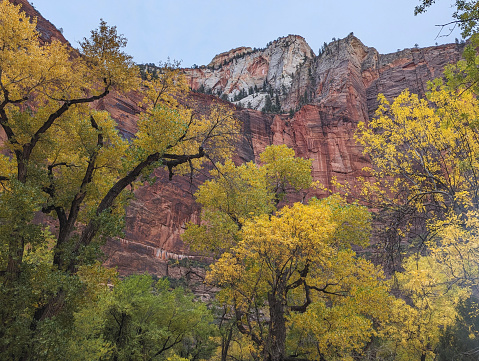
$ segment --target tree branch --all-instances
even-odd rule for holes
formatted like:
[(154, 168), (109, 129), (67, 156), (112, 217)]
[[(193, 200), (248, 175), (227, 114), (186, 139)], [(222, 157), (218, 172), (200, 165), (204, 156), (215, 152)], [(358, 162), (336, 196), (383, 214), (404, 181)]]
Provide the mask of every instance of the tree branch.
[[(138, 178), (143, 170), (152, 164), (161, 160), (163, 160), (163, 165), (167, 166), (169, 171), (169, 179), (171, 180), (173, 173), (173, 168), (181, 164), (186, 163), (193, 159), (203, 158), (206, 155), (203, 148), (199, 147), (198, 153), (191, 155), (182, 155), (166, 154), (162, 156), (158, 153), (150, 154), (146, 159), (141, 162), (125, 176), (117, 181), (110, 189), (101, 201), (96, 210), (96, 216), (100, 216), (101, 214), (112, 206), (114, 201), (124, 189)], [(96, 219), (92, 219), (84, 229), (74, 248), (73, 252), (77, 253), (81, 245), (88, 245), (96, 234), (98, 230), (98, 225)], [(68, 269), (73, 271), (75, 264), (73, 257)], [(172, 160), (167, 161), (163, 158), (168, 158)]]
[[(90, 116), (91, 127), (98, 131), (96, 148), (89, 158), (87, 167), (81, 184), (79, 190), (74, 197), (70, 207), (69, 214), (64, 227), (60, 226), (60, 230), (57, 242), (55, 247), (59, 248), (62, 244), (68, 240), (70, 234), (73, 229), (79, 213), (81, 205), (87, 194), (86, 189), (87, 185), (93, 181), (93, 173), (95, 168), (95, 164), (98, 154), (104, 143), (103, 136), (100, 129), (93, 116)], [(63, 252), (59, 250), (55, 252), (54, 263), (60, 267), (63, 265)]]
[(89, 103), (102, 98), (106, 96), (109, 92), (110, 84), (106, 84), (104, 91), (100, 94), (89, 97), (70, 100), (66, 100), (61, 107), (57, 109), (54, 113), (50, 114), (49, 118), (45, 122), (37, 131), (32, 137), (29, 143), (25, 144), (23, 150), (25, 159), (29, 159), (28, 158), (39, 139), (41, 135), (47, 131), (52, 125), (56, 119), (57, 119), (62, 115), (73, 105), (78, 104)]

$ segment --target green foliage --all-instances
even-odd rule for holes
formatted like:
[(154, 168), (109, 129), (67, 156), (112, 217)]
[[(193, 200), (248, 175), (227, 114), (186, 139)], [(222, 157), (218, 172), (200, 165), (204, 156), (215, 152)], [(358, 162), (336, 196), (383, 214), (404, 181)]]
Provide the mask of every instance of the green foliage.
[(75, 316), (75, 336), (69, 345), (73, 360), (165, 360), (176, 355), (189, 359), (204, 359), (210, 356), (215, 346), (211, 339), (216, 329), (212, 322), (212, 315), (203, 303), (194, 301), (192, 294), (187, 293), (181, 287), (170, 290), (168, 280), (162, 279), (155, 283), (151, 276), (146, 275), (130, 276), (122, 281), (111, 290), (103, 292), (96, 303), (79, 311)]
[(455, 360), (460, 361), (472, 361), (477, 359), (477, 338), (479, 335), (479, 320), (477, 316), (478, 306), (476, 297), (472, 297), (459, 304), (458, 311), (457, 322), (451, 327), (441, 330), (441, 338), (437, 350), (438, 360), (441, 361)]
[[(95, 265), (104, 238), (122, 234), (124, 210), (132, 194), (124, 189), (133, 183), (148, 178), (155, 167), (165, 167), (170, 175), (190, 173), (209, 159), (219, 161), (229, 157), (234, 146), (239, 127), (230, 108), (213, 105), (207, 114), (196, 114), (181, 103), (188, 91), (184, 77), (173, 63), (155, 68), (153, 75), (146, 71), (142, 81), (130, 55), (123, 52), (127, 40), (104, 22), (83, 40), (78, 51), (56, 41), (43, 44), (39, 42), (35, 19), (30, 19), (16, 6), (4, 0), (0, 5), (0, 125), (5, 136), (0, 155), (0, 300), (0, 354), (12, 360), (60, 360), (73, 328), (74, 313), (84, 306), (87, 286), (78, 273), (84, 267)], [(142, 99), (137, 132), (131, 142), (120, 135), (116, 123), (107, 112), (94, 110), (89, 104), (106, 96), (113, 88), (117, 91), (140, 90)], [(103, 345), (102, 340), (91, 341), (93, 350)], [(101, 349), (92, 358), (103, 354)], [(57, 228), (49, 230), (51, 223)]]
[[(452, 16), (456, 20), (452, 21), (461, 28), (463, 37), (465, 38), (472, 35), (477, 33), (479, 29), (478, 26), (479, 15), (479, 11), (478, 2), (474, 0), (455, 0), (454, 5), (452, 5), (456, 8)], [(426, 12), (428, 8), (434, 4), (436, 0), (420, 0), (421, 4), (415, 7), (414, 14), (417, 15)], [(445, 26), (451, 24), (443, 24)]]

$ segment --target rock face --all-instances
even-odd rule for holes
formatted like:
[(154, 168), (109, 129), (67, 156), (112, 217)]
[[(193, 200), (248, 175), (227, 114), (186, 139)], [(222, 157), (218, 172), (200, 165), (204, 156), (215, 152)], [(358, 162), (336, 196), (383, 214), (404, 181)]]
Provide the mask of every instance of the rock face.
[(265, 49), (238, 48), (216, 56), (209, 65), (194, 69), (185, 69), (190, 85), (193, 90), (201, 89), (205, 92), (213, 94), (232, 101), (240, 97), (242, 104), (252, 103), (252, 108), (261, 110), (265, 103), (267, 94), (272, 98), (274, 93), (283, 98), (290, 93), (295, 75), (301, 67), (310, 63), (315, 56), (313, 51), (302, 37), (295, 35), (290, 35), (272, 42)]
[[(252, 109), (237, 108), (236, 114), (243, 125), (244, 140), (238, 146), (237, 161), (258, 160), (258, 156), (269, 144), (286, 144), (295, 150), (297, 156), (313, 159), (313, 177), (331, 190), (333, 176), (340, 181), (354, 182), (358, 176), (364, 175), (362, 169), (370, 163), (354, 140), (354, 133), (358, 122), (367, 120), (374, 115), (377, 105), (377, 95), (382, 93), (391, 100), (406, 88), (424, 96), (428, 81), (441, 76), (444, 66), (460, 59), (463, 47), (454, 44), (418, 49), (406, 49), (396, 53), (381, 55), (373, 48), (365, 46), (353, 34), (343, 39), (337, 40), (324, 47), (322, 53), (316, 56), (302, 37), (291, 35), (273, 42), (264, 49), (239, 48), (216, 56), (208, 66), (185, 70), (191, 87), (224, 98), (245, 97), (235, 103), (250, 104), (252, 108), (262, 109), (268, 96), (274, 101), (279, 100), (279, 106), (285, 113), (268, 114)], [(139, 190), (128, 212), (126, 238), (144, 245), (169, 250), (170, 258), (189, 253), (178, 239), (186, 221), (196, 222), (199, 218), (199, 208), (195, 205), (191, 196), (182, 196), (181, 181), (163, 183)], [(124, 259), (135, 257), (142, 260), (143, 254), (126, 247), (123, 255)], [(196, 102), (208, 104), (213, 96), (195, 93)], [(136, 267), (120, 268), (125, 272), (134, 272)], [(119, 257), (116, 262), (120, 265), (125, 263)], [(149, 250), (151, 255), (159, 251)]]
[(40, 37), (40, 41), (44, 43), (46, 42), (50, 42), (53, 40), (57, 40), (63, 43), (68, 43), (59, 30), (51, 23), (47, 20), (26, 0), (10, 0), (10, 2), (16, 5), (21, 5), (21, 10), (25, 12), (28, 17), (33, 18), (37, 18), (37, 26), (36, 28), (39, 33)]
[[(295, 150), (297, 156), (313, 159), (313, 178), (331, 189), (333, 176), (340, 181), (354, 182), (368, 162), (353, 137), (358, 122), (370, 119), (377, 106), (377, 95), (382, 92), (389, 99), (394, 99), (404, 88), (424, 96), (427, 81), (441, 76), (444, 66), (459, 60), (463, 46), (451, 44), (419, 49), (407, 49), (383, 56), (373, 48), (364, 45), (351, 33), (347, 38), (333, 41), (322, 48), (317, 57), (302, 37), (293, 35), (273, 41), (264, 49), (239, 48), (217, 55), (209, 65), (185, 70), (191, 88), (198, 92), (190, 94), (195, 103), (207, 107), (217, 96), (254, 109), (235, 108), (236, 115), (242, 124), (244, 137), (237, 147), (235, 162), (257, 161), (260, 153), (270, 144), (286, 144)], [(169, 181), (164, 173), (157, 171), (158, 182), (136, 189), (136, 197), (127, 210), (125, 237), (120, 240), (110, 240), (104, 249), (107, 256), (106, 265), (117, 266), (122, 274), (145, 272), (164, 275), (167, 269), (166, 260), (193, 257), (179, 238), (187, 222), (198, 222), (200, 210), (192, 195), (204, 177), (192, 184), (178, 176)], [(138, 93), (120, 94), (113, 92), (93, 105), (97, 108), (109, 111), (125, 137), (132, 138), (136, 130), (140, 97)], [(25, 0), (16, 0), (30, 16), (37, 16), (41, 42), (56, 39), (66, 42), (62, 35)], [(269, 103), (276, 109), (275, 115), (259, 112)]]
[(345, 104), (351, 100), (348, 96), (358, 97), (360, 105), (351, 116), (355, 118), (365, 111), (369, 116), (375, 111), (377, 93), (384, 93), (389, 99), (397, 96), (403, 89), (408, 88), (413, 92), (424, 94), (427, 81), (440, 76), (445, 65), (457, 61), (462, 51), (462, 45), (449, 44), (421, 49), (405, 49), (392, 54), (381, 55), (373, 48), (365, 46), (351, 33), (348, 37), (336, 40), (324, 46), (317, 57), (302, 37), (294, 35), (290, 35), (272, 42), (265, 49), (238, 48), (216, 56), (209, 65), (185, 70), (190, 85), (193, 90), (212, 94), (257, 110), (263, 109), (267, 95), (284, 112), (299, 110), (304, 104), (321, 104), (330, 108), (332, 99), (341, 96), (340, 102)]
[[(320, 56), (315, 56), (302, 37), (290, 36), (274, 41), (264, 50), (241, 48), (217, 55), (208, 66), (185, 70), (191, 87), (197, 90), (201, 88), (223, 98), (253, 92), (240, 101), (244, 106), (248, 101), (261, 107), (266, 97), (279, 98), (280, 106), (283, 110), (293, 109), (290, 113), (268, 114), (252, 109), (237, 108), (236, 113), (243, 126), (244, 139), (238, 146), (236, 161), (257, 161), (260, 153), (270, 144), (286, 144), (295, 150), (297, 156), (312, 159), (314, 179), (333, 190), (332, 180), (355, 182), (358, 176), (365, 175), (362, 169), (370, 164), (354, 140), (354, 133), (358, 122), (367, 120), (373, 115), (377, 105), (377, 97), (380, 92), (393, 100), (405, 87), (424, 96), (427, 81), (440, 76), (445, 65), (459, 60), (463, 47), (452, 44), (420, 49), (406, 49), (396, 53), (381, 55), (373, 48), (367, 47), (351, 34), (326, 46)], [(126, 238), (121, 244), (107, 248), (114, 251), (110, 262), (120, 266), (120, 270), (126, 273), (141, 271), (146, 267), (151, 271), (162, 272), (158, 265), (163, 264), (158, 249), (170, 251), (169, 257), (180, 257), (189, 252), (179, 240), (185, 222), (198, 222), (200, 209), (195, 205), (192, 197), (183, 190), (190, 187), (179, 179), (169, 183), (163, 180), (149, 188), (143, 188), (137, 191), (137, 198), (128, 209)], [(197, 93), (191, 93), (197, 103), (209, 105), (214, 96)], [(119, 121), (120, 126), (125, 126), (125, 115), (115, 113), (122, 102), (117, 101), (110, 111)], [(324, 196), (321, 193), (309, 195)], [(133, 122), (129, 127), (134, 128)]]
[[(192, 185), (188, 179), (175, 175), (170, 182), (165, 171), (157, 170), (155, 174), (157, 180), (154, 184), (141, 187), (135, 191), (135, 198), (127, 208), (125, 235), (123, 239), (111, 239), (103, 249), (107, 257), (105, 265), (117, 267), (121, 274), (139, 273), (146, 272), (159, 275), (165, 275), (167, 271), (167, 259), (182, 259), (186, 257), (194, 257), (181, 241), (180, 236), (188, 222), (198, 223), (201, 209), (195, 202), (193, 195), (199, 185), (206, 180), (204, 176), (194, 180)], [(256, 160), (257, 155), (263, 151), (266, 146), (272, 143), (272, 137), (271, 126), (273, 122), (273, 116), (252, 110), (244, 110), (233, 107), (239, 120), (243, 126), (243, 137), (238, 144), (234, 159), (238, 163)], [(107, 110), (117, 120), (120, 131), (127, 137), (133, 136), (136, 130), (136, 124), (138, 112), (139, 94), (135, 93), (124, 95), (116, 93), (112, 93), (103, 99), (95, 103), (94, 107), (99, 110)], [(210, 95), (191, 93), (192, 102), (206, 107), (218, 99)]]

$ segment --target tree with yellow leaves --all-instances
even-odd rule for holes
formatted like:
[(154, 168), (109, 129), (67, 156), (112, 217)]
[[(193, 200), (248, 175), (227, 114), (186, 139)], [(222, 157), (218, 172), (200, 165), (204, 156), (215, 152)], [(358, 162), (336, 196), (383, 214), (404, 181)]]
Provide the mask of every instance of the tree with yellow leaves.
[(371, 158), (372, 166), (370, 170), (373, 181), (363, 183), (362, 194), (381, 215), (389, 224), (384, 225), (381, 243), (386, 262), (392, 264), (391, 269), (397, 269), (408, 240), (416, 250), (424, 248), (437, 233), (436, 221), (452, 216), (462, 217), (469, 211), (477, 209), (479, 190), (478, 174), (479, 144), (477, 136), (477, 124), (478, 106), (477, 101), (471, 93), (466, 92), (459, 96), (461, 91), (450, 90), (439, 81), (434, 81), (426, 99), (419, 99), (417, 95), (405, 91), (391, 104), (382, 96), (376, 117), (368, 123), (359, 124), (357, 139), (364, 148), (364, 152)]
[[(459, 316), (457, 312), (458, 306), (477, 290), (479, 275), (477, 232), (478, 228), (477, 218), (479, 186), (478, 177), (479, 143), (477, 121), (479, 108), (476, 97), (464, 87), (456, 88), (456, 84), (443, 85), (442, 80), (432, 82), (426, 100), (405, 91), (390, 104), (383, 96), (376, 117), (367, 124), (360, 124), (357, 135), (358, 140), (364, 147), (364, 152), (371, 157), (371, 174), (373, 181), (363, 183), (362, 193), (375, 207), (378, 212), (377, 222), (383, 222), (383, 233), (378, 233), (378, 240), (387, 259), (394, 259), (394, 276), (396, 280), (396, 289), (408, 303), (403, 307), (397, 307), (400, 318), (391, 334), (403, 335), (396, 339), (397, 359), (433, 359), (438, 344), (441, 331), (453, 326)], [(453, 79), (450, 73), (447, 78)]]
[(284, 145), (267, 146), (264, 152), (260, 154), (261, 166), (250, 162), (237, 166), (230, 160), (222, 164), (216, 164), (215, 169), (211, 171), (213, 178), (201, 185), (195, 195), (197, 202), (203, 206), (202, 225), (189, 224), (183, 238), (195, 250), (211, 252), (218, 255), (235, 245), (238, 241), (238, 233), (245, 221), (253, 217), (265, 214), (271, 214), (277, 209), (280, 202), (292, 196), (305, 196), (307, 189), (313, 185), (311, 174), (311, 161), (296, 157), (293, 150)]
[[(72, 323), (72, 316), (83, 286), (76, 273), (79, 266), (93, 263), (98, 256), (99, 238), (122, 232), (124, 207), (130, 195), (123, 191), (133, 182), (145, 177), (156, 167), (164, 167), (170, 174), (190, 172), (198, 168), (207, 158), (220, 160), (230, 154), (239, 130), (231, 110), (221, 106), (213, 106), (209, 114), (198, 114), (180, 103), (187, 93), (186, 83), (178, 69), (165, 66), (156, 78), (149, 77), (141, 83), (131, 57), (122, 51), (127, 40), (102, 21), (89, 39), (84, 39), (78, 52), (56, 41), (43, 45), (39, 44), (35, 19), (30, 19), (16, 6), (7, 1), (1, 1), (0, 9), (0, 125), (6, 137), (0, 158), (0, 304), (5, 305), (0, 312), (0, 353), (11, 359), (54, 359), (61, 349), (60, 344)], [(129, 141), (122, 137), (108, 113), (93, 110), (88, 104), (104, 97), (112, 90), (124, 91), (136, 89), (144, 94), (137, 134)], [(58, 228), (54, 234), (50, 233), (47, 226), (33, 219), (40, 212), (52, 217)], [(47, 260), (28, 256), (46, 248), (47, 244), (53, 256)]]
[(388, 318), (390, 299), (381, 270), (364, 259), (357, 257), (351, 246), (367, 246), (369, 239), (369, 214), (366, 209), (357, 205), (349, 205), (336, 195), (322, 200), (312, 199), (308, 205), (298, 203), (283, 208), (274, 215), (264, 214), (245, 221), (240, 233), (240, 241), (212, 265), (207, 277), (208, 282), (221, 286), (219, 299), (233, 308), (238, 329), (256, 344), (256, 357), (266, 360), (284, 360), (297, 358), (316, 359), (328, 359), (332, 357), (349, 357), (354, 351), (360, 352), (376, 333), (378, 326)]
[[(323, 358), (349, 355), (362, 349), (376, 332), (378, 325), (387, 318), (389, 299), (381, 271), (366, 260), (356, 257), (350, 246), (367, 246), (369, 239), (369, 214), (365, 208), (355, 205), (349, 205), (341, 198), (333, 196), (323, 200), (312, 199), (307, 206), (298, 202), (293, 207), (285, 206), (284, 201), (299, 194), (304, 199), (306, 189), (312, 186), (311, 161), (294, 157), (294, 151), (282, 145), (267, 147), (260, 157), (261, 162), (258, 166), (252, 162), (237, 166), (231, 161), (216, 166), (213, 179), (204, 183), (196, 193), (197, 201), (203, 205), (203, 225), (188, 225), (184, 238), (193, 248), (214, 253), (218, 258), (207, 275), (207, 281), (221, 288), (218, 298), (241, 334), (250, 340), (244, 348), (256, 358), (267, 360), (283, 360), (289, 357)], [(226, 359), (231, 336), (223, 341), (222, 360)]]
[(400, 361), (413, 359), (423, 361), (435, 359), (437, 347), (442, 333), (456, 323), (459, 316), (458, 309), (459, 304), (470, 296), (470, 290), (463, 287), (458, 283), (452, 283), (448, 275), (448, 265), (440, 263), (434, 256), (425, 256), (413, 255), (405, 260), (403, 264), (404, 270), (395, 274), (397, 286), (405, 300), (401, 299), (395, 300), (390, 319), (385, 328), (381, 330), (382, 346), (378, 352), (379, 356)]

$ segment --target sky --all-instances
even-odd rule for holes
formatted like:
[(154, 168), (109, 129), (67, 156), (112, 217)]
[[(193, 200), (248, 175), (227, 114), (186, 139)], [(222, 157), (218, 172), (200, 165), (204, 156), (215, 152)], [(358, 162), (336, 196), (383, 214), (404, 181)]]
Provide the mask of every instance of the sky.
[(418, 45), (422, 47), (454, 42), (456, 38), (462, 38), (457, 28), (448, 37), (442, 36), (450, 33), (448, 25), (438, 37), (440, 27), (435, 25), (448, 23), (451, 19), (453, 0), (439, 0), (424, 14), (414, 16), (414, 8), (421, 0), (243, 0), (239, 1), (221, 0), (30, 0), (36, 9), (58, 28), (62, 28), (64, 36), (75, 48), (84, 37), (89, 37), (91, 30), (97, 28), (101, 18), (109, 24), (117, 26), (117, 31), (129, 40), (125, 51), (131, 55), (136, 63), (158, 63), (168, 59), (181, 61), (181, 66), (207, 65), (215, 55), (242, 46), (262, 48), (270, 41), (291, 34), (303, 36), (316, 54), (324, 42), (328, 43), (334, 38), (343, 38), (352, 32), (367, 46), (374, 47), (383, 54)]

